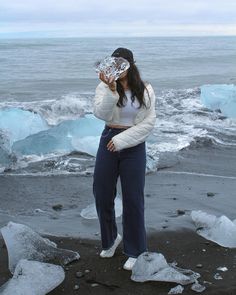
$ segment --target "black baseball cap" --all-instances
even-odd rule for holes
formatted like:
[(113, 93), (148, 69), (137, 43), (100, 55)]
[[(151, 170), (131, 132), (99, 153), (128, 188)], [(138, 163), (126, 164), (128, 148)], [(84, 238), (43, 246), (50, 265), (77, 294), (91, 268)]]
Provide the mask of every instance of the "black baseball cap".
[(132, 51), (126, 48), (118, 47), (120, 48), (118, 48), (113, 52), (111, 56), (116, 57), (121, 57), (127, 59), (130, 64), (134, 64), (135, 62), (134, 60)]

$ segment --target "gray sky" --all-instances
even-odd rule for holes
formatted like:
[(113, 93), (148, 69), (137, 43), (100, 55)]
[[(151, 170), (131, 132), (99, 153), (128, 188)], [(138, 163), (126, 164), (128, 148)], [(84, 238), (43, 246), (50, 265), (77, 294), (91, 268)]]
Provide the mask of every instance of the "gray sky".
[(76, 36), (174, 36), (197, 35), (236, 35), (236, 0), (128, 0), (118, 0), (120, 1), (105, 0), (0, 0), (0, 37), (7, 36), (67, 36), (71, 37)]

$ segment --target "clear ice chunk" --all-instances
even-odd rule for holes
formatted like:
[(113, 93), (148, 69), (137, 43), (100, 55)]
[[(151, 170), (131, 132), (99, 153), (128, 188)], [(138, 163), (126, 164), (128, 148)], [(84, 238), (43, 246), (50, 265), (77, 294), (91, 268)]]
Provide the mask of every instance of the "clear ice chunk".
[[(86, 208), (82, 209), (80, 214), (83, 218), (88, 219), (96, 219), (98, 218), (96, 208), (95, 203), (89, 204)], [(119, 194), (117, 194), (115, 200), (115, 214), (116, 218), (122, 215), (122, 200), (119, 196)]]
[(95, 71), (99, 73), (99, 72), (103, 72), (108, 79), (112, 76), (116, 78), (114, 79), (117, 80), (121, 74), (127, 70), (130, 66), (130, 63), (125, 59), (121, 57), (116, 57), (106, 56), (103, 60), (99, 60), (95, 62), (94, 67), (95, 67)]
[(30, 111), (24, 110), (17, 108), (5, 108), (0, 110), (0, 127), (9, 137), (11, 146), (14, 142), (25, 138), (31, 134), (34, 134), (41, 131), (49, 128), (47, 122), (38, 114)]
[(55, 153), (59, 152), (64, 153), (68, 153), (74, 151), (78, 151), (87, 153), (95, 157), (98, 147), (99, 143), (100, 135), (104, 127), (104, 121), (97, 119), (93, 114), (89, 114), (84, 117), (76, 120), (71, 120), (65, 121), (47, 130), (42, 131), (27, 137), (14, 143), (12, 147), (13, 152), (18, 155), (38, 155)]
[(224, 115), (229, 117), (236, 118), (236, 86), (232, 84), (214, 84), (212, 85), (205, 85), (201, 86), (201, 100), (204, 105), (209, 108), (213, 110), (217, 110), (220, 109), (220, 110)]
[(203, 292), (206, 288), (206, 287), (202, 285), (197, 281), (191, 286), (191, 288), (192, 290), (199, 293)]
[(228, 271), (228, 268), (226, 267), (218, 267), (217, 270), (219, 270), (223, 272)]
[(46, 238), (41, 237), (38, 233), (34, 232), (31, 228), (25, 225), (12, 222), (10, 222), (1, 229), (2, 235), (6, 244), (8, 252), (8, 258), (9, 270), (13, 273), (15, 268), (17, 264), (20, 259), (25, 259), (34, 260), (42, 262), (50, 262), (54, 261), (64, 265), (69, 263), (80, 258), (79, 253), (70, 250), (58, 248), (57, 247), (56, 243), (53, 242)]
[(223, 279), (222, 276), (218, 273), (217, 272), (214, 276), (214, 279), (217, 280), (222, 280)]
[(178, 285), (175, 287), (170, 289), (170, 292), (169, 290), (168, 295), (177, 294), (182, 294), (182, 293), (184, 289), (185, 288), (180, 285)]
[(203, 237), (216, 243), (224, 247), (235, 248), (236, 246), (236, 222), (231, 220), (227, 217), (223, 215), (221, 217), (217, 217), (214, 215), (208, 214), (200, 210), (196, 210), (198, 211), (192, 211), (191, 213), (191, 217), (195, 224), (197, 228), (197, 233)]
[(155, 281), (174, 282), (183, 285), (194, 283), (196, 279), (200, 277), (200, 274), (199, 274), (187, 269), (183, 269), (178, 267), (174, 264), (167, 263), (166, 259), (164, 257), (161, 253), (149, 252), (144, 252), (139, 255), (132, 269), (132, 273), (131, 278), (134, 281), (138, 282), (151, 281)]
[(16, 266), (13, 277), (2, 286), (0, 288), (0, 295), (43, 295), (47, 294), (64, 281), (65, 275), (63, 268), (61, 266), (52, 264), (35, 261), (25, 260), (27, 259), (21, 259)]

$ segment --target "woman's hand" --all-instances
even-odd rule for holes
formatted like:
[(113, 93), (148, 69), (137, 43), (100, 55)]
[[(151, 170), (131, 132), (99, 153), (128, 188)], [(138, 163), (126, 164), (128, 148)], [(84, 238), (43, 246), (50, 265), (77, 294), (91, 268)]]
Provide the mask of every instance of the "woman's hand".
[(114, 151), (112, 152), (116, 151), (115, 148), (114, 144), (112, 140), (112, 138), (107, 145), (109, 151)]
[(115, 77), (113, 77), (111, 76), (108, 80), (106, 77), (104, 73), (102, 72), (100, 72), (99, 75), (99, 79), (103, 81), (103, 82), (107, 84), (112, 91), (116, 91), (116, 84)]

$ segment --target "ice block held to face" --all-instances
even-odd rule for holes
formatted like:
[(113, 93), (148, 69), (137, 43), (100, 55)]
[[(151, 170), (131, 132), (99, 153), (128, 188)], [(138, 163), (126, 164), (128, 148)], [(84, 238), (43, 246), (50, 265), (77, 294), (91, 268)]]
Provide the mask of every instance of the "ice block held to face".
[(103, 72), (108, 80), (111, 76), (115, 78), (115, 80), (117, 80), (121, 74), (127, 70), (130, 66), (130, 63), (125, 59), (121, 57), (112, 57), (108, 56), (103, 59), (104, 60), (99, 60), (95, 62), (94, 66), (97, 73)]

